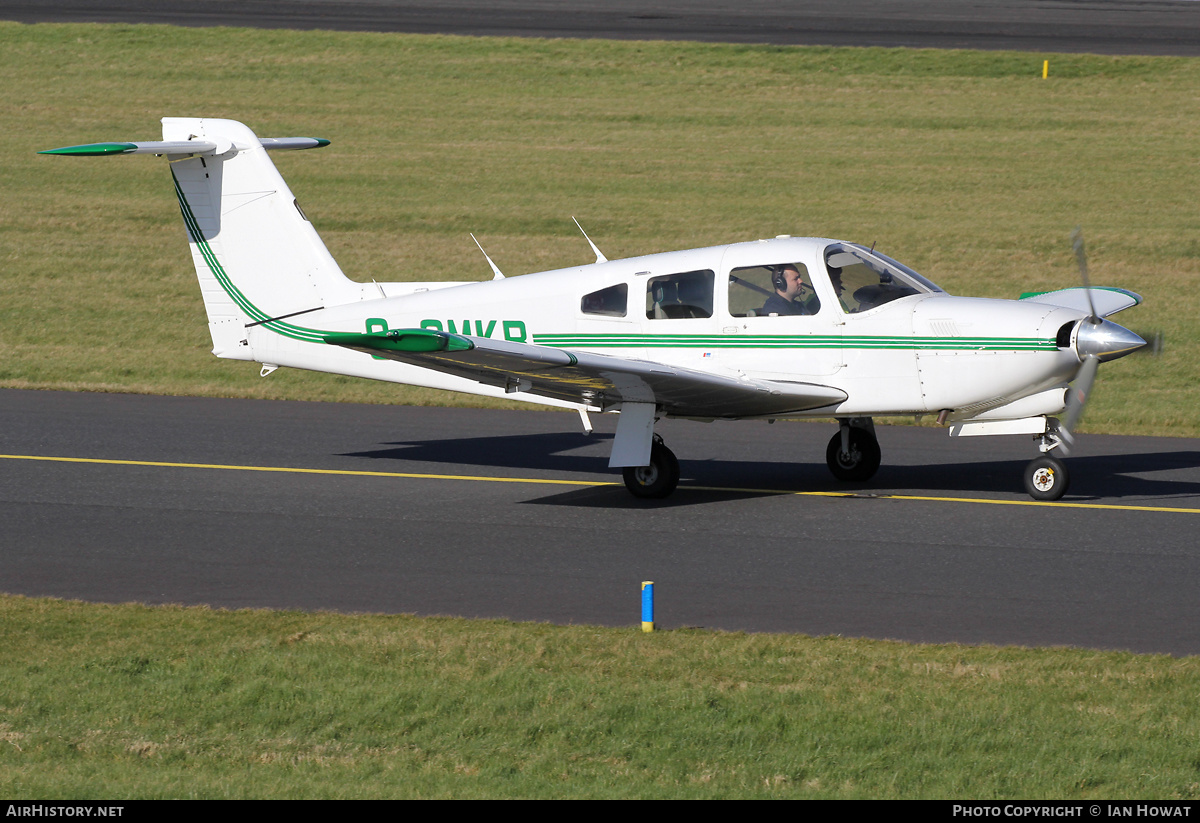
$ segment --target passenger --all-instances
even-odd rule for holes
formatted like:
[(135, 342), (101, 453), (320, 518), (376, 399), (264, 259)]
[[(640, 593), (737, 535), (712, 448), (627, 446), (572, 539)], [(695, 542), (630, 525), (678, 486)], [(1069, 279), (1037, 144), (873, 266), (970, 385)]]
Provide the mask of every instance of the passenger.
[(772, 275), (772, 283), (775, 289), (775, 294), (769, 297), (763, 305), (760, 315), (803, 315), (811, 313), (806, 304), (808, 287), (796, 266), (792, 264), (786, 264), (775, 269)]
[[(828, 266), (829, 275), (836, 295), (844, 310), (848, 313), (858, 312), (859, 308), (857, 301), (854, 301), (854, 306), (849, 305), (847, 301), (843, 296), (845, 292), (845, 287), (842, 281), (842, 268), (833, 266)], [(853, 300), (853, 296), (849, 299)]]

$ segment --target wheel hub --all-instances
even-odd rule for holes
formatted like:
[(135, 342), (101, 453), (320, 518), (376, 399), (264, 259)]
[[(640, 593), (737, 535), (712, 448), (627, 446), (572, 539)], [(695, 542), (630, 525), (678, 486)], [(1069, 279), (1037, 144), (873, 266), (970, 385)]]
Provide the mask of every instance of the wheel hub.
[(1055, 483), (1055, 475), (1053, 469), (1049, 467), (1043, 467), (1035, 471), (1033, 475), (1032, 481), (1035, 487), (1040, 491), (1045, 492), (1051, 490)]
[(640, 484), (647, 486), (653, 485), (658, 480), (658, 471), (657, 467), (653, 465), (643, 467), (639, 467), (635, 469), (634, 473), (637, 480)]

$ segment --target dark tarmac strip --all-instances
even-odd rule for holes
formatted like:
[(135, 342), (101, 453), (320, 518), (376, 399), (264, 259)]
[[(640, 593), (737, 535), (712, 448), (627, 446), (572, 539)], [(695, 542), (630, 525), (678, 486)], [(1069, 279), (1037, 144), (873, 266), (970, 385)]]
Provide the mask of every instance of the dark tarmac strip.
[[(940, 428), (879, 427), (885, 465), (869, 488), (846, 489), (829, 477), (822, 457), (832, 424), (662, 422), (658, 428), (681, 459), (684, 480), (675, 497), (655, 503), (633, 500), (605, 464), (615, 418), (596, 415), (597, 433), (585, 437), (574, 414), (63, 393), (0, 390), (0, 591), (90, 600), (457, 615), (582, 624), (638, 626), (640, 581), (656, 581), (660, 625), (892, 638), (910, 641), (1083, 646), (1181, 654), (1200, 653), (1200, 550), (1193, 535), (1200, 525), (1200, 442), (1180, 439), (1084, 436), (1070, 464), (1073, 489), (1061, 505), (1031, 503), (1020, 489), (1020, 470), (1035, 451), (1024, 438), (948, 438)], [(29, 457), (82, 458), (95, 462), (33, 459)]]
[(0, 19), (33, 22), (165, 23), (174, 25), (378, 31), (472, 35), (663, 40), (810, 45), (996, 49), (1028, 51), (1200, 56), (1200, 3), (1183, 0), (1106, 0), (1098, 3), (1075, 0), (992, 0), (988, 2), (884, 0), (743, 0), (735, 5), (721, 0), (585, 0), (347, 0), (208, 0), (204, 3), (150, 2), (143, 0), (57, 0), (53, 4), (31, 0), (0, 0)]

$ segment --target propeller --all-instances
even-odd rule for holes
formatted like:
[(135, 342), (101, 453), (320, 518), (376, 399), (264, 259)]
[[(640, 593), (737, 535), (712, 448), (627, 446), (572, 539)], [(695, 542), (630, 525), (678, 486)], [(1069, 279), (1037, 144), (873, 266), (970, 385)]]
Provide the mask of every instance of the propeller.
[(1066, 406), (1058, 429), (1062, 442), (1062, 455), (1068, 455), (1074, 442), (1073, 432), (1081, 418), (1095, 380), (1100, 362), (1118, 358), (1146, 346), (1146, 341), (1136, 334), (1099, 316), (1093, 300), (1081, 227), (1076, 227), (1070, 234), (1090, 308), (1090, 316), (1080, 321), (1076, 334), (1076, 350), (1081, 356), (1081, 365), (1068, 389)]
[(1147, 346), (1143, 349), (1138, 350), (1135, 354), (1147, 354), (1156, 357), (1160, 356), (1163, 352), (1165, 348), (1165, 337), (1164, 332), (1160, 329), (1150, 331), (1144, 330), (1137, 332), (1140, 336), (1147, 340)]

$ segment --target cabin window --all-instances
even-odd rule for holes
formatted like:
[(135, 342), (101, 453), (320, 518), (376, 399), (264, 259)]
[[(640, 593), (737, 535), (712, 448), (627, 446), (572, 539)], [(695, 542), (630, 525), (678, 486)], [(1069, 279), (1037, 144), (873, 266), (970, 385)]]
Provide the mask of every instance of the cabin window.
[(803, 263), (784, 263), (740, 268), (731, 271), (728, 285), (730, 314), (735, 317), (814, 315), (820, 310), (820, 301), (814, 290), (809, 272)]
[(622, 283), (584, 295), (581, 301), (581, 310), (583, 314), (617, 317), (623, 317), (627, 315), (628, 288), (627, 284)]
[(827, 247), (825, 254), (826, 264), (834, 290), (844, 311), (848, 313), (859, 313), (868, 311), (900, 298), (918, 294), (943, 293), (940, 288), (914, 271), (883, 255), (856, 244), (835, 244)]
[(646, 316), (651, 319), (706, 318), (712, 316), (715, 275), (712, 270), (700, 270), (651, 278), (647, 283)]

